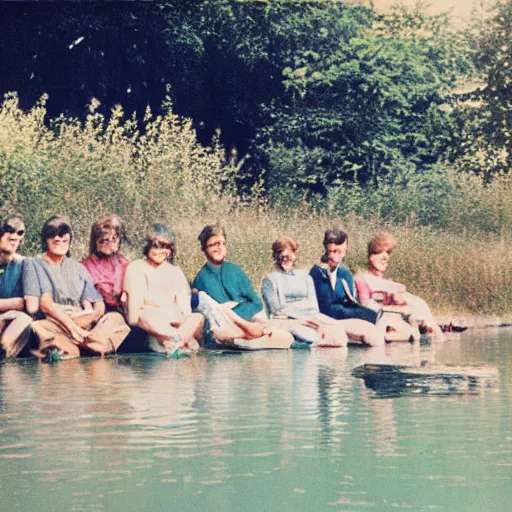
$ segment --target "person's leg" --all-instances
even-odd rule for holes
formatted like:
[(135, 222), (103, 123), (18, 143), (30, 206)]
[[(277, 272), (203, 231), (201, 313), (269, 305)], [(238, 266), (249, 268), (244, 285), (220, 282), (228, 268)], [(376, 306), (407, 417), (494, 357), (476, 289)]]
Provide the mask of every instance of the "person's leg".
[(379, 326), (384, 325), (386, 334), (384, 336), (387, 341), (418, 341), (420, 338), (420, 334), (418, 328), (404, 321), (400, 313), (384, 312), (381, 317), (377, 325)]
[(317, 330), (318, 335), (320, 339), (313, 345), (320, 347), (346, 347), (348, 343), (348, 336), (343, 326), (337, 322), (333, 325), (320, 325)]
[(39, 349), (32, 352), (36, 357), (43, 358), (52, 350), (59, 350), (62, 359), (76, 358), (80, 356), (80, 352), (78, 347), (72, 340), (64, 329), (58, 324), (48, 319), (32, 322), (32, 328), (39, 339)]
[(444, 336), (441, 329), (438, 325), (428, 305), (425, 300), (410, 293), (405, 293), (404, 296), (407, 303), (412, 309), (411, 318), (415, 321), (419, 323), (420, 327), (424, 327), (428, 334), (431, 334), (436, 341), (444, 341)]
[(121, 314), (114, 312), (103, 314), (103, 316), (89, 333), (83, 345), (87, 349), (102, 355), (104, 354), (115, 353), (130, 331), (130, 329)]
[(187, 346), (193, 350), (198, 350), (203, 337), (203, 330), (205, 321), (205, 317), (200, 313), (191, 313), (190, 315), (186, 316), (184, 320), (177, 330), (181, 337), (185, 340), (187, 340)]
[(346, 319), (338, 321), (341, 326), (346, 333), (349, 340), (358, 341), (371, 346), (385, 345), (384, 333), (383, 329), (369, 322), (359, 319)]
[(203, 292), (199, 292), (198, 297), (199, 300), (197, 310), (207, 318), (210, 324), (210, 327), (217, 341), (231, 341), (237, 338), (246, 339), (253, 339), (258, 338), (267, 333), (268, 329), (265, 325), (259, 322), (250, 322), (245, 320), (224, 305), (220, 304)]
[(0, 344), (1, 348), (5, 353), (5, 358), (14, 358), (23, 350), (29, 339), (31, 331), (30, 326), (32, 322), (32, 318), (25, 313), (20, 311), (10, 311), (2, 315), (3, 318), (0, 327)]

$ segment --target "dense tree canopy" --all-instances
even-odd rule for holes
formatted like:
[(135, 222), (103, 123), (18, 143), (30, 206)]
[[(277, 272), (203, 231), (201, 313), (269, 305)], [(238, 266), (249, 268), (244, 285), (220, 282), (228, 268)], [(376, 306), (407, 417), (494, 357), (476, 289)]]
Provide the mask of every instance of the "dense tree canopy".
[[(137, 111), (141, 119), (147, 105), (158, 112), (169, 84), (174, 112), (191, 118), (201, 141), (208, 142), (219, 128), (223, 145), (243, 156), (248, 154), (240, 182), (243, 187), (262, 175), (274, 198), (324, 197), (348, 182), (377, 184), (388, 176), (426, 172), (435, 163), (445, 159), (465, 165), (475, 161), (475, 139), (487, 149), (510, 146), (510, 1), (500, 5), (496, 19), (479, 35), (479, 44), (473, 47), (452, 31), (448, 15), (426, 16), (421, 10), (399, 10), (379, 16), (373, 10), (336, 1), (274, 0), (270, 2), (207, 0), (182, 1), (172, 0), (165, 2), (124, 3), (122, 9), (115, 3), (53, 3), (35, 4), (1, 3), (0, 8), (0, 31), (3, 48), (0, 60), (1, 92), (18, 91), (21, 106), (32, 106), (44, 92), (49, 94), (47, 109), (52, 117), (62, 112), (82, 119), (93, 96), (100, 101), (99, 111), (105, 113), (120, 102), (126, 112)], [(471, 52), (487, 80), (485, 103), (493, 113), (488, 119), (459, 103), (451, 88), (471, 70)]]

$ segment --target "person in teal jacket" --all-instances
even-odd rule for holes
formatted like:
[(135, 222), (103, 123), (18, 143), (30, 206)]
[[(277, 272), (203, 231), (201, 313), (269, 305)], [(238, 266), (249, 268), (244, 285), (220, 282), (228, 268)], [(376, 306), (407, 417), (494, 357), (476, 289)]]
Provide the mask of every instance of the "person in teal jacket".
[(193, 308), (204, 315), (208, 321), (205, 327), (205, 346), (213, 347), (217, 343), (229, 342), (247, 348), (289, 348), (293, 342), (293, 335), (278, 328), (270, 328), (263, 309), (263, 305), (250, 280), (243, 270), (238, 266), (225, 260), (227, 254), (225, 230), (219, 225), (207, 225), (198, 236), (202, 249), (208, 261), (201, 269), (194, 280), (192, 286), (195, 293), (192, 298)]
[(239, 303), (231, 310), (245, 320), (251, 321), (255, 315), (263, 312), (263, 305), (250, 280), (241, 267), (225, 260), (227, 253), (224, 228), (217, 226), (205, 226), (199, 237), (201, 247), (208, 260), (198, 273), (193, 283), (193, 288), (206, 293), (213, 299), (219, 303), (234, 302)]

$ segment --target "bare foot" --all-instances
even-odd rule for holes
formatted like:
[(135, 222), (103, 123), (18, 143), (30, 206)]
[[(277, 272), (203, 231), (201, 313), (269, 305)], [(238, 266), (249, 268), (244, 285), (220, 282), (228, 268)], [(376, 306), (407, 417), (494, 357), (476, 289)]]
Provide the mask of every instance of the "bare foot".
[(184, 340), (182, 341), (186, 344), (183, 346), (193, 351), (197, 351), (200, 350), (200, 344), (193, 338), (190, 340)]
[(259, 322), (249, 322), (243, 327), (245, 334), (244, 339), (253, 339), (261, 337), (264, 335), (271, 335), (272, 331), (268, 326)]
[(238, 336), (234, 334), (232, 330), (223, 329), (218, 327), (212, 327), (212, 331), (215, 339), (218, 342), (233, 342), (234, 339), (238, 337), (241, 338), (243, 337), (243, 333), (241, 330)]

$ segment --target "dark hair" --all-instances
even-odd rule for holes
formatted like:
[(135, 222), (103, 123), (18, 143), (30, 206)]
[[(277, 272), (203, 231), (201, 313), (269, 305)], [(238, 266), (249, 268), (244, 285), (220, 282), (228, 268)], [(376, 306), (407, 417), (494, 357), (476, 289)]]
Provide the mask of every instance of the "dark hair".
[(394, 236), (387, 232), (381, 232), (371, 239), (368, 245), (368, 256), (371, 256), (373, 254), (378, 254), (382, 252), (386, 252), (390, 253), (397, 245), (397, 241)]
[(341, 245), (347, 241), (348, 243), (348, 234), (342, 230), (336, 228), (332, 228), (325, 231), (324, 236), (323, 242), (324, 248), (327, 248), (327, 245), (333, 243), (337, 245)]
[(96, 245), (97, 241), (103, 236), (113, 232), (116, 234), (119, 239), (119, 250), (123, 240), (126, 240), (125, 227), (121, 218), (117, 214), (109, 213), (103, 216), (94, 223), (91, 228), (89, 247), (90, 254), (96, 253), (97, 250)]
[[(70, 246), (72, 241), (73, 235), (71, 227), (69, 223), (65, 217), (57, 215), (54, 215), (47, 220), (43, 225), (41, 233), (41, 246), (44, 252), (48, 251), (48, 244), (47, 242), (49, 238), (53, 238), (55, 236), (59, 233), (64, 234), (69, 233), (70, 237)], [(70, 249), (65, 256), (70, 256)]]
[(211, 237), (219, 235), (226, 238), (226, 234), (224, 228), (219, 224), (206, 225), (201, 232), (198, 237), (199, 243), (200, 241), (202, 251), (206, 253), (207, 242)]
[(176, 253), (176, 249), (177, 241), (175, 233), (170, 229), (166, 226), (160, 223), (156, 223), (151, 226), (147, 231), (146, 237), (146, 241), (145, 245), (143, 249), (143, 254), (147, 257), (152, 247), (153, 242), (157, 238), (163, 238), (169, 241), (172, 246), (172, 250), (167, 260), (171, 263), (174, 264)]
[[(336, 228), (331, 228), (325, 231), (324, 236), (323, 242), (324, 248), (327, 252), (327, 246), (332, 243), (336, 245), (341, 245), (346, 242), (348, 243), (348, 234), (344, 231), (340, 229)], [(326, 263), (328, 260), (326, 252), (321, 257), (321, 263)]]
[(273, 258), (277, 263), (281, 253), (288, 248), (292, 250), (295, 254), (298, 248), (297, 242), (290, 237), (281, 237), (275, 241), (272, 245), (272, 252)]
[(0, 227), (0, 237), (2, 237), (5, 233), (9, 231), (9, 228), (17, 227), (15, 226), (21, 224), (25, 226), (25, 222), (23, 218), (20, 214), (10, 214), (2, 220)]

